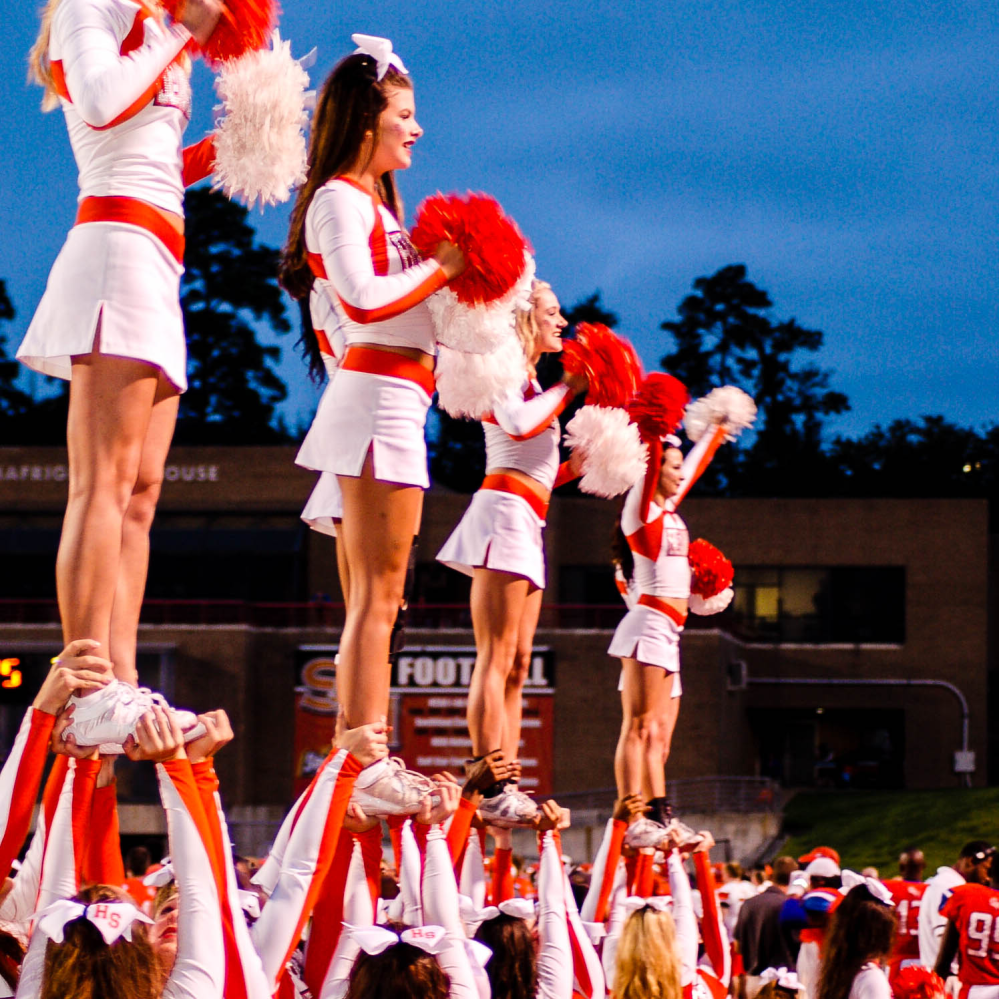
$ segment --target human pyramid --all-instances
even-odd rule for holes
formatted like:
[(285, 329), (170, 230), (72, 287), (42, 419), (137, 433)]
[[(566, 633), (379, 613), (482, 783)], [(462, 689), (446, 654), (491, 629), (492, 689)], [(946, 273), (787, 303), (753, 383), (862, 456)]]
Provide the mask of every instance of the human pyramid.
[[(527, 240), (490, 197), (435, 196), (422, 205), (408, 234), (394, 180), (420, 136), (410, 73), (387, 39), (355, 34), (356, 50), (338, 63), (316, 97), (307, 156), (304, 135), (307, 75), (273, 31), (274, 7), (265, 0), (48, 0), (31, 63), (47, 107), (62, 106), (80, 174), (79, 212), (17, 356), (35, 370), (70, 379), (68, 503), (55, 572), (65, 646), (29, 710), (3, 770), (1, 865), (10, 872), (27, 838), (49, 750), (55, 753), (31, 845), (0, 906), (0, 996), (85, 997), (484, 997), (723, 996), (732, 978), (731, 951), (708, 856), (713, 840), (672, 817), (664, 772), (681, 699), (679, 641), (688, 612), (716, 614), (731, 600), (732, 565), (706, 541), (691, 542), (677, 507), (720, 447), (752, 423), (756, 408), (744, 392), (725, 385), (693, 403), (677, 378), (643, 372), (631, 346), (603, 327), (584, 324), (563, 344), (566, 323), (551, 285), (537, 279)], [(137, 686), (136, 645), (152, 523), (185, 376), (186, 350), (178, 293), (183, 261), (183, 189), (210, 175), (227, 194), (270, 203), (297, 192), (279, 277), (287, 291), (310, 306), (303, 342), (314, 374), (330, 380), (297, 461), (320, 475), (302, 517), (332, 536), (347, 610), (337, 665), (338, 724), (330, 754), (286, 819), (252, 883), (234, 861), (212, 760), (234, 734), (224, 711), (194, 715)], [(567, 879), (559, 839), (568, 817), (554, 800), (538, 804), (518, 788), (521, 700), (545, 583), (542, 534), (552, 489), (577, 477), (583, 490), (607, 498), (623, 495), (615, 563), (626, 612), (608, 652), (621, 660), (622, 728), (614, 762), (619, 797), (585, 890)], [(387, 755), (390, 660), (401, 649), (408, 571), (428, 481), (424, 426), (434, 391), (447, 412), (483, 423), (487, 476), (437, 559), (469, 577), (477, 655), (467, 707), (472, 752), (461, 781), (446, 773), (427, 778)], [(117, 755), (156, 763), (171, 859), (146, 880), (157, 891), (148, 914), (124, 890), (112, 766)], [(183, 150), (191, 59), (200, 52), (217, 69), (225, 114), (213, 135)], [(516, 826), (537, 830), (539, 859), (534, 879), (514, 878), (510, 836)], [(564, 376), (543, 390), (534, 368), (543, 354), (563, 352)], [(559, 465), (560, 412), (582, 392), (587, 402), (566, 428), (571, 459)], [(392, 839), (393, 865), (382, 861), (383, 820)], [(683, 864), (693, 858), (699, 905)], [(486, 879), (487, 829), (496, 843)], [(790, 981), (773, 972), (771, 994)], [(680, 426), (694, 445), (684, 458)]]

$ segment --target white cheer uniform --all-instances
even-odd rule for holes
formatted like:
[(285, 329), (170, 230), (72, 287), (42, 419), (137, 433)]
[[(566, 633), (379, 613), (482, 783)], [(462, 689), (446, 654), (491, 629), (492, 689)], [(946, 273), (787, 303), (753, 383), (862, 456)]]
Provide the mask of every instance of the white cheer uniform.
[(184, 186), (209, 174), (214, 156), (210, 138), (185, 151), (181, 141), (190, 113), (189, 68), (181, 56), (192, 35), (180, 24), (164, 25), (131, 0), (62, 0), (53, 17), (49, 52), (55, 86), (64, 113), (79, 174), (80, 193), (77, 221), (50, 272), (46, 290), (16, 356), (32, 369), (69, 380), (72, 357), (91, 353), (98, 332), (101, 353), (143, 360), (160, 368), (180, 392), (186, 389), (186, 347), (179, 295), (184, 239), (156, 209), (182, 215)]
[[(393, 214), (352, 180), (333, 178), (316, 192), (305, 215), (305, 242), (315, 280), (314, 295), (322, 297), (337, 319), (335, 328), (321, 305), (314, 314), (325, 330), (336, 329), (342, 336), (346, 349), (335, 374), (325, 391), (313, 422), (296, 459), (299, 465), (317, 471), (357, 478), (370, 451), (375, 477), (379, 480), (424, 488), (429, 487), (424, 428), (434, 386), (432, 371), (401, 355), (358, 346), (362, 344), (414, 348), (434, 357), (437, 345), (426, 298), (446, 283), (446, 276), (436, 260), (421, 260)], [(310, 518), (332, 517), (330, 510), (314, 506)]]
[[(621, 513), (621, 526), (634, 560), (634, 573), (626, 596), (634, 601), (615, 631), (608, 653), (615, 657), (636, 659), (640, 664), (660, 667), (676, 674), (680, 668), (679, 643), (686, 615), (665, 602), (665, 598), (689, 600), (691, 572), (688, 560), (689, 536), (685, 522), (676, 512), (677, 507), (707, 466), (724, 437), (724, 430), (717, 428), (712, 432), (705, 433), (683, 461), (681, 488), (662, 507), (650, 501), (643, 517), (643, 495), (649, 492), (645, 478), (636, 483), (626, 496)], [(659, 475), (659, 469), (650, 467), (646, 476)]]
[(560, 437), (558, 417), (572, 396), (570, 388), (562, 382), (544, 392), (533, 378), (512, 394), (483, 420), (487, 475), (462, 518), (438, 554), (436, 559), (469, 576), (479, 567), (520, 575), (542, 590), (546, 581), (542, 534), (548, 505), (519, 480), (507, 475), (488, 473), (489, 469), (515, 469), (533, 478), (547, 493), (570, 478), (559, 465), (558, 445)]

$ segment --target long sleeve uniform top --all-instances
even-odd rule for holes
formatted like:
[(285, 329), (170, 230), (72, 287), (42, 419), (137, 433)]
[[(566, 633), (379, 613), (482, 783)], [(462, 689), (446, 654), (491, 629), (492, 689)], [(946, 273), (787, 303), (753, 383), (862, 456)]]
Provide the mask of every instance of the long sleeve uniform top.
[(661, 506), (651, 501), (644, 521), (642, 517), (642, 500), (645, 483), (641, 479), (628, 492), (621, 511), (621, 527), (634, 559), (634, 572), (631, 586), (626, 595), (635, 598), (645, 595), (661, 598), (689, 599), (690, 593), (691, 573), (688, 560), (689, 536), (686, 524), (676, 511), (685, 496), (707, 466), (724, 436), (724, 432), (705, 433), (683, 460), (682, 481), (678, 492)]
[(530, 476), (549, 491), (555, 486), (560, 467), (558, 446), (561, 434), (558, 417), (572, 397), (567, 384), (559, 383), (543, 392), (535, 379), (526, 380), (520, 389), (513, 391), (483, 419), (487, 469), (512, 468)]
[[(125, 0), (62, 0), (53, 17), (49, 52), (55, 86), (63, 110), (79, 175), (80, 200), (90, 196), (124, 196), (137, 198), (170, 212), (182, 214), (184, 186), (210, 173), (213, 156), (209, 139), (185, 152), (181, 140), (192, 110), (188, 68), (179, 58), (192, 35), (180, 24), (164, 25), (140, 4)], [(207, 156), (193, 156), (194, 151), (208, 152)]]
[[(305, 240), (317, 292), (335, 312), (345, 344), (365, 343), (418, 349), (430, 355), (436, 355), (436, 338), (426, 298), (446, 284), (447, 278), (436, 259), (422, 260), (395, 217), (378, 200), (347, 178), (333, 178), (316, 192), (305, 215)], [(328, 318), (317, 305), (313, 314), (314, 328), (319, 320), (328, 337), (332, 329)]]

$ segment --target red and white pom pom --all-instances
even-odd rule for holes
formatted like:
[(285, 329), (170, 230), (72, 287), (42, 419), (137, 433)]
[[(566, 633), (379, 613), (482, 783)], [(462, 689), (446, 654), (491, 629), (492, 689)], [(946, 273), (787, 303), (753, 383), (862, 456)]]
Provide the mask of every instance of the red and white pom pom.
[(733, 442), (743, 430), (752, 426), (756, 419), (757, 407), (751, 396), (740, 388), (729, 385), (712, 389), (707, 395), (696, 400), (687, 407), (683, 420), (683, 425), (689, 439), (695, 442), (699, 440), (708, 427), (725, 422), (729, 432), (726, 439)]
[(945, 983), (935, 972), (923, 966), (914, 965), (903, 968), (899, 973), (892, 984), (892, 993), (895, 999), (942, 999), (946, 996)]
[(276, 25), (279, 8), (275, 0), (226, 0), (218, 24), (202, 49), (205, 60), (211, 65), (217, 65), (230, 60), (239, 58), (248, 52), (259, 50), (266, 46)]
[(481, 419), (493, 410), (497, 403), (522, 387), (526, 377), (525, 357), (518, 340), (514, 337), (509, 337), (490, 353), (475, 353), (451, 349), (444, 344), (439, 345), (435, 375), (439, 406), (454, 418)]
[(564, 370), (567, 374), (585, 377), (588, 382), (587, 403), (595, 406), (625, 408), (636, 392), (642, 376), (641, 364), (631, 343), (602, 324), (579, 323), (575, 329), (575, 339), (564, 340), (562, 356)]
[(291, 57), (290, 42), (281, 40), (275, 31), (272, 48), (249, 52), (238, 59), (225, 63), (215, 83), (223, 111), (214, 135), (215, 157), (213, 185), (231, 199), (237, 198), (250, 207), (287, 201), (293, 188), (305, 181), (307, 162), (306, 129), (312, 93), (308, 91), (309, 77), (299, 61)]
[(663, 437), (674, 432), (681, 422), (689, 399), (689, 394), (684, 384), (671, 375), (660, 372), (652, 372), (642, 383), (628, 407), (629, 416), (636, 423), (643, 438), (649, 440)]
[(691, 595), (695, 594), (704, 599), (712, 598), (731, 586), (733, 578), (733, 569), (732, 564), (719, 549), (703, 539), (697, 539), (690, 544), (688, 552), (688, 560), (691, 570)]
[(628, 490), (644, 476), (648, 457), (647, 447), (642, 443), (636, 426), (630, 422), (626, 410), (587, 405), (581, 408), (567, 424), (565, 441), (571, 450), (581, 452), (583, 473), (579, 483), (582, 492), (607, 498), (612, 498)]
[(706, 599), (692, 592), (688, 602), (688, 611), (699, 616), (708, 616), (720, 613), (728, 607), (734, 596), (734, 590), (730, 587), (711, 597)]
[(424, 257), (432, 256), (442, 241), (453, 242), (464, 254), (467, 266), (463, 273), (449, 282), (449, 287), (462, 304), (473, 305), (492, 302), (502, 298), (514, 288), (523, 273), (525, 254), (532, 252), (529, 244), (513, 220), (506, 216), (498, 202), (487, 195), (468, 192), (465, 196), (437, 194), (427, 199), (417, 208), (415, 224), (411, 233), (411, 241)]

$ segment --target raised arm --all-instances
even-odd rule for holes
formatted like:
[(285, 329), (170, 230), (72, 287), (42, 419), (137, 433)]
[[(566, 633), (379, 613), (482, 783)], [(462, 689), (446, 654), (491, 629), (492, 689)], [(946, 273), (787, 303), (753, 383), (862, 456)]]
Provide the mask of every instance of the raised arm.
[(676, 937), (682, 964), (682, 972), (681, 985), (688, 985), (693, 981), (696, 975), (698, 944), (698, 932), (690, 884), (680, 856), (676, 850), (672, 850), (669, 854), (667, 861), (669, 883), (673, 900), (673, 915), (676, 931)]
[(726, 929), (722, 920), (717, 898), (716, 886), (708, 851), (704, 849), (699, 849), (693, 853), (697, 885), (702, 899), (703, 915), (701, 922), (701, 935), (704, 942), (705, 954), (715, 975), (727, 987), (731, 978), (731, 950)]
[(152, 18), (146, 18), (138, 28), (145, 31), (143, 43), (125, 55), (121, 54), (122, 43), (134, 28), (130, 13), (98, 0), (64, 0), (57, 10), (53, 24), (53, 38), (58, 40), (53, 69), (58, 84), (61, 69), (66, 96), (85, 122), (95, 129), (103, 129), (118, 124), (135, 114), (151, 101), (159, 88), (161, 76), (191, 38), (191, 33), (180, 24), (160, 25)]
[(448, 279), (442, 266), (432, 257), (392, 275), (376, 273), (369, 240), (372, 227), (369, 221), (370, 213), (379, 209), (360, 204), (357, 192), (342, 184), (335, 183), (324, 187), (316, 193), (309, 210), (309, 224), (316, 236), (326, 278), (331, 282), (344, 310), (353, 321), (362, 324), (380, 322), (405, 312), (445, 285)]
[(684, 458), (681, 468), (682, 481), (678, 490), (670, 500), (672, 509), (676, 509), (709, 465), (717, 450), (724, 441), (728, 431), (724, 424), (715, 424), (704, 432), (700, 439)]
[(573, 394), (568, 384), (560, 382), (530, 399), (525, 399), (522, 392), (514, 391), (495, 407), (492, 414), (495, 421), (505, 433), (515, 440), (521, 441), (530, 439), (540, 434), (550, 426), (552, 419), (561, 413), (571, 399)]
[(537, 963), (538, 999), (571, 999), (573, 988), (573, 964), (564, 893), (564, 877), (561, 858), (556, 844), (555, 831), (550, 829), (540, 835), (540, 864), (538, 878), (538, 920), (539, 949)]

